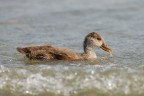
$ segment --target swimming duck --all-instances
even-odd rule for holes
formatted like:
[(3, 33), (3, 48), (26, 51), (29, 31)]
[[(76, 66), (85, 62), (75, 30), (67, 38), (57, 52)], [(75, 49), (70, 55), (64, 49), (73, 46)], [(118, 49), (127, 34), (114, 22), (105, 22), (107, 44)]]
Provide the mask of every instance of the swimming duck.
[(17, 50), (19, 52), (23, 54), (25, 54), (26, 57), (30, 59), (45, 60), (86, 60), (95, 59), (97, 58), (96, 54), (93, 49), (94, 47), (98, 47), (111, 54), (112, 52), (112, 51), (106, 44), (102, 36), (96, 32), (92, 32), (87, 35), (86, 36), (83, 43), (84, 52), (82, 53), (78, 53), (66, 48), (58, 48), (50, 45), (36, 46), (23, 47), (23, 48), (18, 47)]

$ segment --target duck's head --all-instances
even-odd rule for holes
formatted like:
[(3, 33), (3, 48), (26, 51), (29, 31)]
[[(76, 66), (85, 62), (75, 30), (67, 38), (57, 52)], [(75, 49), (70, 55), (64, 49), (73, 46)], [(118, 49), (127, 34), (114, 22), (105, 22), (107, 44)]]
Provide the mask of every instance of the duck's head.
[(98, 47), (111, 54), (112, 52), (112, 50), (108, 47), (103, 38), (103, 37), (96, 32), (92, 32), (90, 33), (85, 37), (84, 44), (84, 51), (87, 45), (88, 46), (89, 46), (93, 48), (94, 47)]

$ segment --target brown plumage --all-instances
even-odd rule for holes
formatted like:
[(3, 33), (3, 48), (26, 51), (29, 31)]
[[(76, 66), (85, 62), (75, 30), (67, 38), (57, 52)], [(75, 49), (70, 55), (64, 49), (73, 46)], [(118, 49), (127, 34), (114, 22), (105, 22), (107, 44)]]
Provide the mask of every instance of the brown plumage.
[(88, 34), (85, 38), (83, 43), (84, 51), (83, 53), (77, 53), (71, 50), (64, 48), (59, 48), (52, 46), (48, 45), (38, 46), (33, 46), (21, 48), (19, 46), (17, 49), (20, 53), (25, 54), (25, 56), (29, 58), (30, 59), (47, 60), (79, 60), (92, 59), (97, 58), (97, 57), (94, 51), (93, 52), (93, 47), (98, 47), (110, 53), (112, 52), (110, 48), (105, 44), (104, 40), (99, 34), (95, 32), (92, 32)]

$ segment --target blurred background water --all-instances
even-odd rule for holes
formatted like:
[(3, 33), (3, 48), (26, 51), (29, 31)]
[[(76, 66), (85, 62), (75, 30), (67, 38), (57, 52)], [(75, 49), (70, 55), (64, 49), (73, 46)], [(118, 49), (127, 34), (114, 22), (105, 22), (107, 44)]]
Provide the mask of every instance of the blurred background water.
[[(0, 0), (0, 96), (69, 96), (144, 96), (144, 27), (144, 0)], [(93, 31), (97, 31), (104, 37), (106, 42), (110, 47), (113, 51), (113, 57), (108, 56), (106, 53), (99, 49), (95, 50), (99, 58), (93, 61), (78, 61), (74, 62), (66, 61), (54, 61), (46, 62), (34, 61), (30, 61), (24, 58), (17, 52), (15, 48), (19, 46), (25, 46), (33, 44), (39, 45), (40, 44), (51, 44), (62, 47), (67, 47), (78, 52), (83, 52), (82, 43), (85, 35)]]

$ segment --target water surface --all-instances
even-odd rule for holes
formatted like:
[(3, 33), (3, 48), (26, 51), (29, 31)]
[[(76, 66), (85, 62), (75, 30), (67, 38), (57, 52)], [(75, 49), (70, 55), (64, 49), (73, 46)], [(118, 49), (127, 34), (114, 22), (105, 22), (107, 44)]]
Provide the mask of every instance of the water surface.
[[(143, 30), (144, 20), (144, 1), (140, 0), (70, 0), (5, 0), (1, 0), (0, 7), (0, 83), (0, 95), (3, 96), (72, 96), (143, 96), (144, 94), (144, 34)], [(78, 61), (74, 62), (68, 61), (52, 61), (46, 62), (34, 61), (30, 61), (18, 53), (15, 48), (18, 46), (25, 46), (33, 44), (39, 45), (40, 44), (51, 44), (62, 47), (67, 47), (78, 52), (83, 52), (82, 43), (85, 35), (93, 31), (98, 31), (104, 37), (107, 44), (112, 48), (113, 52), (113, 58), (104, 52), (100, 49), (95, 49), (96, 52), (99, 58), (93, 61)]]

